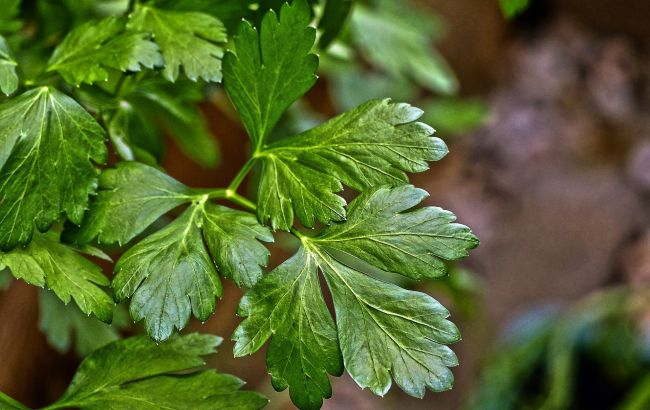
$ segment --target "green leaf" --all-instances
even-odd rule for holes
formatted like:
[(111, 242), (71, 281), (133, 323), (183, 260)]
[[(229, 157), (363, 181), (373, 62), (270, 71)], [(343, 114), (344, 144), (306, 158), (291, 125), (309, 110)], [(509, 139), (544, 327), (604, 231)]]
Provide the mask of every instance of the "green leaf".
[(244, 382), (233, 376), (217, 373), (212, 370), (194, 370), (205, 364), (201, 356), (215, 353), (215, 348), (222, 340), (216, 336), (190, 334), (185, 336), (179, 336), (159, 345), (144, 336), (133, 337), (112, 343), (94, 352), (81, 363), (70, 385), (64, 394), (54, 405), (59, 408), (71, 407), (89, 410), (110, 408), (115, 410), (128, 409), (215, 409), (219, 408), (260, 409), (268, 402), (265, 398), (255, 392), (239, 391)]
[(180, 91), (181, 87), (167, 83), (163, 84), (152, 82), (147, 82), (137, 89), (128, 99), (137, 110), (145, 114), (154, 121), (159, 123), (174, 140), (185, 154), (200, 165), (206, 168), (213, 168), (218, 165), (220, 159), (217, 141), (210, 131), (207, 123), (196, 104), (204, 97), (200, 92), (193, 95), (187, 92), (187, 88), (192, 88), (192, 83), (181, 85), (185, 90)]
[(190, 11), (207, 13), (221, 19), (230, 33), (243, 19), (250, 20), (253, 14), (251, 6), (259, 2), (256, 0), (221, 0), (217, 2), (209, 0), (158, 0), (154, 4), (161, 8), (182, 11)]
[[(314, 237), (301, 236), (302, 246), (298, 253), (262, 279), (242, 298), (239, 313), (247, 317), (233, 334), (235, 356), (250, 354), (260, 349), (266, 340), (272, 337), (267, 356), (267, 364), (277, 390), (290, 386), (292, 399), (298, 407), (308, 409), (321, 407), (322, 399), (332, 395), (326, 373), (337, 375), (341, 373), (340, 360), (344, 362), (349, 374), (363, 388), (369, 387), (375, 394), (384, 395), (390, 387), (393, 379), (408, 394), (422, 398), (426, 387), (437, 392), (451, 388), (453, 376), (448, 368), (457, 365), (456, 357), (446, 345), (459, 340), (458, 329), (447, 319), (449, 312), (429, 295), (404, 289), (367, 276), (373, 268), (389, 269), (411, 277), (440, 276), (442, 259), (457, 259), (477, 245), (477, 240), (464, 226), (452, 224), (453, 216), (445, 211), (430, 207), (407, 212), (423, 199), (423, 192), (410, 186), (378, 188), (360, 196), (350, 204), (348, 222), (338, 225), (333, 225)], [(329, 314), (320, 291), (318, 269), (323, 273), (333, 298), (336, 315), (336, 327)], [(367, 265), (352, 266), (343, 261), (341, 251), (363, 259)], [(390, 258), (399, 258), (399, 268)], [(378, 242), (363, 239), (376, 238)]]
[(499, 0), (502, 11), (507, 18), (511, 18), (515, 17), (525, 11), (529, 6), (531, 0)]
[(467, 227), (453, 222), (456, 218), (452, 213), (437, 207), (425, 207), (412, 212), (405, 212), (417, 205), (429, 195), (425, 191), (408, 186), (403, 186), (393, 189), (383, 188), (357, 198), (348, 210), (350, 216), (345, 224), (334, 224), (315, 240), (320, 244), (349, 254), (370, 263), (374, 266), (388, 272), (398, 273), (416, 280), (437, 278), (445, 275), (448, 271), (444, 260), (458, 260), (468, 255), (468, 250), (478, 246), (478, 241)]
[(290, 386), (290, 394), (293, 401), (299, 408), (321, 408), (323, 398), (330, 398), (332, 393), (327, 374), (342, 375), (343, 367), (335, 326), (323, 299), (317, 274), (316, 258), (301, 248), (297, 254), (262, 279), (241, 301), (238, 313), (248, 317), (237, 329), (233, 337), (236, 342), (234, 353), (237, 357), (253, 353), (258, 350), (271, 335), (273, 336), (267, 355), (267, 365), (273, 379), (273, 386), (278, 390), (283, 390)]
[(421, 172), (428, 169), (427, 161), (440, 160), (448, 151), (443, 141), (433, 136), (433, 129), (417, 120), (422, 114), (421, 110), (402, 103), (393, 103), (388, 100), (375, 100), (362, 105), (354, 110), (343, 114), (307, 132), (269, 144), (259, 155), (262, 159), (263, 169), (258, 198), (258, 216), (263, 223), (270, 222), (274, 229), (287, 230), (293, 225), (294, 212), (302, 224), (308, 227), (314, 226), (316, 219), (326, 224), (345, 219), (344, 200), (334, 193), (342, 190), (342, 183), (354, 189), (361, 191), (379, 185), (402, 185), (408, 183), (406, 172)]
[(128, 242), (167, 212), (183, 204), (191, 201), (194, 197), (190, 189), (161, 171), (149, 166), (135, 162), (122, 162), (117, 164), (115, 169), (107, 169), (100, 175), (98, 195), (91, 201), (91, 211), (87, 213), (80, 228), (65, 229), (64, 239), (80, 244), (88, 243), (96, 238), (99, 243), (113, 244), (114, 243), (123, 244)]
[(12, 33), (20, 29), (22, 25), (21, 21), (17, 19), (19, 12), (20, 12), (21, 0), (0, 0), (0, 7), (2, 10), (2, 14), (0, 14), (0, 33)]
[(71, 98), (52, 88), (42, 87), (27, 92), (0, 105), (0, 250), (10, 250), (19, 244), (26, 245), (31, 239), (35, 225), (39, 231), (44, 232), (56, 221), (60, 219), (63, 213), (74, 223), (80, 223), (88, 203), (88, 195), (94, 191), (97, 183), (97, 171), (92, 162), (104, 163), (106, 159), (106, 149), (104, 145), (104, 131), (90, 115)]
[(4, 410), (30, 410), (29, 408), (16, 401), (2, 392), (0, 392), (0, 407)]
[(436, 25), (436, 18), (427, 12), (407, 6), (397, 9), (392, 2), (387, 2), (388, 6), (384, 5), (373, 9), (360, 5), (354, 8), (350, 26), (353, 40), (363, 56), (385, 72), (398, 77), (403, 76), (414, 80), (422, 86), (432, 91), (447, 95), (456, 93), (458, 86), (458, 82), (453, 72), (440, 54), (432, 48), (432, 43), (439, 29)]
[(109, 325), (98, 321), (85, 315), (74, 305), (70, 304), (66, 306), (50, 292), (44, 290), (39, 293), (39, 305), (40, 309), (39, 328), (46, 336), (49, 344), (61, 353), (67, 353), (73, 344), (78, 355), (83, 357), (95, 350), (119, 338), (119, 329), (125, 327), (128, 323), (128, 316), (125, 310), (117, 309), (114, 313), (113, 322)]
[(100, 180), (100, 191), (80, 229), (66, 231), (67, 239), (83, 245), (97, 237), (102, 243), (127, 242), (168, 211), (184, 203), (192, 202), (191, 206), (169, 225), (139, 242), (121, 257), (115, 268), (116, 274), (112, 285), (118, 302), (132, 296), (130, 315), (136, 320), (144, 319), (147, 332), (157, 340), (166, 340), (175, 328), (183, 329), (192, 313), (200, 320), (207, 320), (215, 308), (215, 296), (221, 296), (221, 286), (216, 269), (225, 277), (231, 277), (238, 285), (253, 286), (262, 275), (261, 267), (267, 264), (269, 252), (259, 241), (273, 242), (273, 237), (268, 229), (260, 225), (253, 214), (234, 210), (208, 202), (209, 194), (192, 190), (163, 173), (146, 165), (131, 162), (118, 164), (116, 169), (104, 171)]
[(233, 40), (235, 51), (227, 53), (224, 59), (224, 85), (247, 130), (253, 144), (259, 148), (276, 124), (286, 109), (313, 86), (316, 80), (315, 72), (318, 65), (318, 59), (311, 51), (315, 38), (315, 30), (309, 26), (311, 16), (309, 8), (305, 0), (295, 0), (292, 5), (284, 4), (279, 17), (272, 10), (264, 16), (259, 33), (248, 21), (241, 24), (238, 33)]
[(322, 33), (319, 39), (319, 47), (322, 49), (326, 49), (342, 30), (352, 7), (352, 0), (327, 0), (319, 24), (319, 29)]
[(459, 134), (469, 132), (480, 126), (485, 122), (489, 115), (489, 108), (486, 103), (479, 100), (447, 98), (434, 101), (425, 107), (425, 118), (428, 123), (435, 124), (438, 132), (444, 134)]
[(16, 70), (17, 63), (5, 39), (0, 34), (0, 89), (4, 94), (8, 96), (14, 92), (15, 92), (18, 87), (18, 83), (19, 79)]
[(140, 32), (149, 32), (160, 48), (164, 61), (163, 76), (168, 80), (174, 82), (178, 78), (181, 65), (188, 79), (195, 81), (202, 77), (205, 81), (220, 82), (222, 77), (221, 66), (221, 59), (223, 55), (222, 43), (226, 41), (226, 33), (223, 25), (220, 20), (207, 14), (196, 12), (186, 12), (157, 9), (148, 5), (138, 5), (135, 10), (129, 17), (128, 28)]
[(134, 246), (120, 258), (115, 267), (116, 275), (112, 284), (117, 302), (132, 296), (130, 308), (131, 316), (137, 321), (144, 319), (147, 333), (158, 341), (165, 340), (170, 337), (176, 327), (180, 330), (186, 326), (191, 312), (201, 321), (206, 321), (215, 309), (215, 296), (221, 297), (222, 287), (209, 253), (204, 244), (200, 226), (203, 207), (199, 205), (192, 205), (181, 216), (161, 230), (151, 235)]
[(139, 106), (135, 105), (130, 100), (121, 100), (114, 109), (105, 111), (103, 116), (112, 145), (119, 157), (128, 161), (139, 161), (149, 165), (156, 166), (162, 156), (164, 148), (164, 142), (162, 133), (155, 125), (141, 110)]
[(252, 287), (263, 275), (261, 266), (266, 266), (270, 252), (260, 241), (273, 242), (273, 236), (268, 229), (260, 225), (254, 215), (247, 212), (243, 212), (206, 202), (203, 212), (203, 232), (206, 244), (214, 260), (223, 276), (232, 278), (238, 286)]
[(7, 266), (15, 278), (24, 280), (30, 284), (42, 287), (47, 286), (67, 305), (72, 298), (81, 311), (87, 315), (93, 314), (100, 320), (110, 323), (112, 319), (114, 304), (112, 298), (99, 286), (109, 286), (109, 281), (102, 273), (100, 268), (79, 254), (73, 249), (60, 243), (56, 233), (37, 234), (27, 247), (23, 248), (19, 247), (7, 253), (0, 253), (0, 267)]
[(124, 32), (125, 26), (124, 18), (108, 17), (97, 22), (89, 22), (82, 25), (70, 32), (55, 50), (48, 64), (48, 71), (58, 71), (69, 84), (93, 83), (97, 81), (107, 81), (108, 77), (107, 68), (123, 71), (140, 71), (142, 67), (153, 68), (163, 64), (161, 55), (156, 44), (149, 40), (147, 33)]

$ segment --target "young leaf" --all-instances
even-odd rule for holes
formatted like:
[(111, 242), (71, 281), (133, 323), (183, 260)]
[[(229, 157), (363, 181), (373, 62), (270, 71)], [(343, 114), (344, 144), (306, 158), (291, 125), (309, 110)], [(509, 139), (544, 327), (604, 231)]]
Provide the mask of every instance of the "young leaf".
[(62, 354), (68, 352), (73, 344), (78, 355), (83, 357), (95, 350), (119, 338), (119, 329), (125, 327), (128, 323), (128, 314), (118, 306), (114, 313), (113, 320), (110, 325), (98, 321), (85, 315), (73, 304), (65, 305), (50, 292), (43, 290), (39, 294), (39, 305), (40, 309), (39, 322), (39, 328), (46, 336), (49, 344)]
[(64, 394), (53, 406), (60, 408), (78, 408), (83, 410), (114, 409), (192, 409), (236, 408), (246, 410), (261, 409), (268, 401), (257, 393), (238, 390), (245, 384), (234, 376), (216, 373), (212, 370), (194, 370), (205, 363), (201, 357), (215, 353), (215, 347), (222, 341), (217, 336), (192, 334), (177, 337), (158, 345), (144, 335), (114, 342), (94, 352), (81, 363), (70, 385)]
[(128, 28), (140, 32), (149, 32), (160, 48), (164, 61), (163, 76), (168, 80), (174, 82), (178, 77), (181, 65), (188, 79), (195, 81), (201, 78), (207, 81), (218, 82), (222, 79), (221, 66), (221, 59), (223, 55), (222, 43), (227, 39), (224, 27), (220, 20), (207, 14), (196, 12), (187, 12), (164, 10), (145, 5), (138, 5), (133, 13), (129, 16)]
[[(437, 392), (451, 387), (453, 376), (448, 368), (457, 364), (456, 357), (446, 345), (459, 339), (458, 329), (446, 319), (450, 314), (438, 302), (425, 294), (408, 290), (368, 277), (367, 267), (347, 265), (333, 249), (351, 254), (378, 268), (390, 268), (398, 273), (413, 277), (429, 277), (441, 274), (441, 259), (458, 259), (479, 243), (466, 227), (452, 223), (454, 216), (437, 208), (425, 208), (405, 213), (424, 198), (423, 192), (410, 186), (395, 188), (379, 188), (363, 194), (350, 204), (348, 223), (331, 226), (315, 237), (302, 237), (303, 246), (297, 254), (259, 281), (242, 300), (239, 313), (247, 317), (234, 332), (235, 355), (239, 356), (256, 352), (268, 338), (272, 337), (267, 356), (267, 364), (277, 390), (290, 387), (291, 397), (300, 408), (318, 408), (331, 393), (327, 374), (341, 374), (340, 361), (359, 385), (381, 396), (387, 392), (392, 382), (391, 376), (407, 394), (422, 397), (426, 386)], [(332, 322), (320, 292), (317, 270), (323, 273), (333, 297), (336, 314), (336, 328)], [(399, 267), (391, 261), (394, 256), (402, 262)], [(439, 271), (434, 274), (428, 273), (432, 266)]]
[(304, 226), (313, 227), (316, 219), (326, 224), (332, 222), (345, 220), (344, 200), (333, 193), (342, 190), (342, 183), (358, 190), (364, 190), (381, 184), (400, 185), (408, 183), (406, 172), (421, 172), (428, 169), (427, 161), (440, 160), (448, 151), (443, 141), (433, 136), (433, 129), (417, 120), (423, 112), (406, 104), (393, 103), (388, 100), (375, 100), (362, 105), (354, 110), (343, 114), (307, 132), (271, 144), (264, 148), (259, 155), (264, 163), (258, 198), (258, 215), (261, 221), (270, 223), (274, 229), (287, 230), (293, 224), (294, 212)]
[(0, 34), (0, 91), (8, 96), (18, 89), (18, 77), (16, 70), (17, 63), (14, 58), (5, 39)]
[(143, 66), (149, 68), (162, 65), (162, 59), (157, 45), (148, 39), (148, 34), (144, 33), (124, 32), (125, 26), (124, 20), (116, 17), (108, 17), (98, 22), (89, 22), (82, 25), (70, 32), (55, 50), (48, 64), (48, 71), (58, 71), (69, 84), (93, 83), (97, 81), (105, 81), (109, 78), (106, 68), (111, 68), (123, 71), (140, 71)]
[(44, 233), (64, 213), (74, 223), (80, 223), (88, 203), (88, 196), (96, 187), (97, 171), (91, 161), (102, 163), (106, 161), (106, 149), (104, 145), (104, 131), (90, 115), (72, 99), (53, 88), (43, 87), (27, 92), (0, 105), (0, 249), (7, 251), (19, 244), (26, 245), (31, 239), (35, 227)]
[(259, 33), (249, 22), (243, 22), (234, 40), (235, 51), (228, 52), (224, 59), (224, 85), (247, 130), (252, 142), (256, 147), (260, 147), (287, 108), (313, 86), (316, 80), (315, 72), (318, 65), (318, 58), (310, 52), (315, 40), (315, 30), (309, 26), (310, 10), (305, 0), (295, 0), (292, 5), (285, 4), (281, 10), (279, 18), (272, 10), (264, 16)]
[(96, 238), (99, 243), (113, 244), (114, 243), (123, 244), (128, 242), (167, 212), (185, 203), (192, 201), (193, 195), (189, 188), (160, 171), (152, 167), (135, 162), (123, 162), (117, 164), (115, 169), (107, 169), (100, 175), (98, 195), (91, 201), (91, 211), (87, 213), (80, 228), (69, 227), (64, 234), (64, 238), (79, 244), (86, 244)]
[(100, 268), (79, 254), (73, 249), (60, 243), (57, 234), (52, 232), (45, 234), (37, 234), (26, 248), (18, 248), (6, 253), (0, 253), (0, 268), (8, 267), (15, 278), (24, 280), (28, 283), (42, 287), (47, 285), (66, 305), (73, 299), (81, 311), (87, 315), (94, 314), (98, 319), (110, 323), (112, 319), (114, 303), (111, 297), (99, 287), (109, 285), (109, 281), (102, 273)]
[(140, 242), (123, 255), (115, 266), (116, 275), (112, 283), (117, 302), (132, 296), (130, 308), (131, 316), (137, 321), (144, 319), (147, 333), (158, 341), (165, 340), (172, 335), (174, 328), (181, 329), (187, 324), (191, 311), (199, 320), (206, 321), (215, 309), (215, 296), (221, 297), (222, 289), (215, 267), (204, 244), (200, 229), (202, 205), (193, 205), (171, 224)]

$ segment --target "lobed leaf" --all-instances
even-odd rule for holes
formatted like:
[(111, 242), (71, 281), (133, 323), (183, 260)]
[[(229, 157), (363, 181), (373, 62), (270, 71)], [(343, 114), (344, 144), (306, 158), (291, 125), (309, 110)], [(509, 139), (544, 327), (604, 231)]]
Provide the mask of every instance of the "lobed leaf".
[(42, 287), (47, 286), (67, 305), (72, 298), (81, 311), (87, 315), (93, 314), (100, 320), (110, 323), (112, 319), (114, 303), (112, 298), (99, 286), (109, 286), (109, 280), (102, 273), (100, 268), (79, 254), (73, 249), (60, 243), (57, 234), (53, 233), (35, 235), (31, 243), (25, 248), (18, 248), (5, 253), (0, 253), (0, 268), (8, 267), (15, 278), (22, 279), (27, 283)]
[(315, 38), (315, 30), (309, 26), (310, 18), (310, 10), (305, 0), (297, 0), (291, 5), (285, 4), (281, 9), (279, 19), (274, 11), (268, 12), (263, 18), (259, 32), (249, 23), (245, 21), (241, 23), (239, 30), (233, 41), (235, 50), (227, 53), (224, 59), (224, 85), (247, 130), (253, 144), (259, 148), (275, 126), (286, 109), (312, 87), (316, 80), (315, 72), (318, 65), (318, 59), (311, 51)]
[(88, 22), (76, 28), (67, 35), (63, 41), (55, 50), (48, 64), (48, 71), (58, 71), (69, 84), (78, 85), (85, 82), (91, 84), (98, 81), (107, 81), (108, 77), (107, 67), (122, 71), (140, 71), (142, 67), (153, 68), (157, 66), (162, 66), (163, 62), (158, 47), (154, 42), (150, 41), (148, 33), (134, 32), (125, 32), (125, 19), (110, 16), (97, 22)]
[(7, 251), (18, 245), (27, 245), (32, 237), (34, 226), (41, 232), (48, 230), (52, 224), (60, 219), (63, 214), (74, 223), (79, 224), (87, 207), (89, 194), (95, 191), (98, 173), (92, 161), (104, 164), (107, 155), (104, 143), (104, 131), (90, 115), (72, 99), (53, 88), (42, 87), (27, 92), (0, 105), (0, 249)]
[(180, 216), (167, 226), (137, 243), (119, 259), (115, 267), (116, 275), (112, 284), (116, 299), (121, 301), (132, 296), (130, 308), (131, 316), (136, 320), (144, 319), (147, 332), (156, 340), (164, 340), (170, 337), (174, 330), (184, 328), (192, 312), (199, 320), (207, 320), (215, 308), (215, 296), (221, 296), (222, 289), (217, 270), (225, 277), (230, 277), (240, 286), (253, 286), (262, 275), (262, 267), (267, 265), (269, 251), (258, 241), (273, 242), (273, 237), (268, 229), (260, 225), (253, 214), (234, 210), (208, 202), (209, 195), (189, 188), (158, 170), (136, 162), (119, 163), (115, 169), (106, 170), (100, 179), (100, 190), (80, 229), (67, 229), (66, 237), (80, 245), (96, 239), (103, 243), (127, 242), (140, 233), (165, 213), (185, 203), (192, 203)]
[[(443, 259), (458, 259), (479, 243), (466, 227), (452, 223), (454, 219), (450, 213), (431, 207), (405, 212), (418, 204), (425, 196), (422, 191), (407, 185), (394, 188), (382, 187), (363, 194), (350, 204), (348, 222), (328, 227), (316, 237), (301, 237), (302, 245), (298, 253), (260, 280), (241, 300), (239, 313), (247, 317), (233, 334), (235, 356), (250, 354), (260, 349), (267, 339), (272, 338), (267, 354), (267, 366), (273, 378), (273, 386), (279, 390), (289, 387), (292, 400), (301, 409), (319, 408), (332, 391), (326, 374), (339, 375), (342, 371), (341, 360), (353, 379), (363, 388), (368, 387), (376, 394), (385, 395), (394, 380), (408, 394), (421, 398), (426, 388), (436, 391), (450, 389), (454, 378), (449, 368), (458, 364), (456, 357), (446, 345), (459, 340), (458, 329), (448, 320), (449, 312), (430, 296), (398, 287), (367, 276), (370, 270), (368, 265), (353, 265), (345, 261), (340, 252), (359, 257), (375, 268), (392, 270), (415, 278), (441, 276)], [(319, 269), (323, 274), (334, 301), (336, 327), (321, 295), (318, 276)], [(382, 238), (380, 242), (369, 241), (368, 238)]]
[(258, 198), (258, 216), (262, 222), (271, 224), (274, 229), (288, 230), (293, 223), (294, 213), (306, 227), (312, 227), (317, 220), (326, 224), (345, 220), (344, 200), (334, 193), (343, 189), (342, 184), (361, 191), (380, 185), (402, 185), (408, 182), (407, 172), (421, 172), (428, 169), (427, 161), (440, 160), (448, 151), (443, 141), (433, 136), (434, 130), (425, 124), (417, 122), (423, 111), (402, 103), (393, 103), (388, 100), (374, 100), (360, 106), (302, 134), (280, 140), (264, 148), (260, 154), (263, 166)]
[(163, 76), (172, 83), (178, 78), (181, 66), (188, 79), (195, 81), (201, 78), (209, 82), (220, 82), (222, 77), (221, 69), (223, 53), (222, 43), (227, 39), (224, 27), (220, 20), (208, 14), (197, 12), (165, 10), (146, 5), (139, 4), (129, 17), (128, 28), (135, 31), (151, 33), (154, 40), (159, 47), (164, 61)]
[[(206, 363), (200, 357), (215, 353), (215, 347), (222, 341), (217, 336), (190, 334), (185, 336), (178, 336), (162, 344), (156, 344), (145, 336), (138, 336), (112, 343), (95, 351), (81, 363), (70, 385), (64, 394), (53, 406), (78, 408), (84, 410), (103, 409), (107, 408), (116, 409), (199, 409), (236, 408), (245, 410), (260, 409), (267, 403), (266, 399), (257, 393), (239, 390), (244, 383), (236, 377), (217, 373), (211, 370), (195, 370)], [(177, 372), (186, 372), (183, 374), (173, 374)]]

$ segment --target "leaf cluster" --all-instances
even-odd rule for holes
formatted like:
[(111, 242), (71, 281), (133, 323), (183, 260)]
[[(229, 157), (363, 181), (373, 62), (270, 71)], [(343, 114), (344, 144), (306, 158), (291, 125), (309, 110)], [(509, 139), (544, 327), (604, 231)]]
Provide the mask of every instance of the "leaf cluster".
[[(457, 358), (448, 346), (460, 337), (445, 308), (431, 296), (376, 279), (377, 270), (416, 280), (441, 278), (447, 274), (446, 262), (464, 258), (479, 242), (449, 211), (421, 204), (429, 194), (410, 185), (408, 174), (422, 172), (447, 154), (447, 146), (421, 118), (423, 110), (387, 99), (372, 99), (329, 120), (294, 134), (277, 136), (279, 122), (293, 104), (315, 85), (320, 58), (313, 52), (334, 42), (352, 6), (349, 1), (327, 1), (322, 9), (307, 0), (250, 2), (138, 1), (103, 8), (91, 0), (61, 7), (58, 12), (73, 15), (72, 26), (42, 23), (35, 34), (16, 30), (22, 19), (37, 21), (53, 4), (44, 0), (34, 9), (16, 4), (0, 22), (0, 32), (11, 34), (0, 38), (0, 90), (9, 96), (0, 105), (0, 272), (6, 268), (17, 278), (52, 291), (64, 304), (74, 301), (79, 310), (60, 322), (45, 314), (41, 325), (60, 349), (67, 349), (74, 333), (77, 347), (88, 351), (105, 344), (86, 358), (65, 395), (51, 407), (110, 408), (258, 408), (265, 403), (258, 396), (238, 391), (241, 381), (209, 371), (176, 374), (203, 364), (199, 356), (212, 353), (217, 340), (209, 336), (177, 336), (193, 316), (203, 322), (212, 315), (223, 292), (223, 278), (247, 289), (237, 312), (245, 318), (233, 335), (236, 357), (255, 353), (270, 339), (266, 362), (276, 390), (288, 389), (298, 408), (319, 408), (332, 393), (328, 375), (340, 376), (345, 369), (361, 387), (383, 396), (394, 381), (408, 394), (421, 398), (427, 388), (436, 392), (451, 388)], [(250, 139), (250, 156), (227, 188), (194, 188), (171, 177), (160, 167), (162, 136), (170, 132), (186, 154), (207, 168), (218, 162), (216, 143), (196, 105), (206, 84), (221, 82)], [(383, 67), (418, 79), (439, 92), (452, 91), (456, 85), (429, 76), (430, 69), (444, 69), (433, 53), (419, 62), (414, 53), (427, 46), (426, 37), (411, 29), (394, 34), (391, 50), (403, 47), (399, 59), (413, 64)], [(143, 321), (147, 335), (109, 343), (117, 334), (99, 326), (92, 348), (81, 330), (88, 315), (110, 324), (117, 302), (127, 303), (132, 320)], [(296, 254), (266, 274), (274, 232), (287, 231), (300, 240)], [(377, 21), (360, 4), (356, 35), (368, 44), (369, 58), (379, 60)], [(114, 277), (110, 281), (86, 255), (100, 257), (113, 245), (125, 250), (114, 265)], [(253, 172), (257, 175), (251, 199), (240, 193), (243, 181)], [(120, 160), (108, 167), (107, 139)], [(42, 301), (53, 312), (61, 309), (48, 293)], [(64, 33), (53, 48), (39, 40)], [(1, 395), (7, 406), (22, 407)]]

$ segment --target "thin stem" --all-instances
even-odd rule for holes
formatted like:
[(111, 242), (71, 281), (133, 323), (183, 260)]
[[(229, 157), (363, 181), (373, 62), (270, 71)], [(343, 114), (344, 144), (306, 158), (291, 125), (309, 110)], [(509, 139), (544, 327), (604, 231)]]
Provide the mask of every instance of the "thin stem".
[(123, 88), (127, 78), (127, 75), (123, 74), (119, 77), (119, 78), (115, 87), (115, 89), (113, 93), (113, 96), (119, 99), (122, 95)]
[(224, 188), (215, 189), (209, 188), (205, 189), (201, 188), (197, 188), (192, 190), (195, 195), (195, 199), (199, 200), (207, 195), (207, 199), (224, 199), (229, 201), (242, 207), (251, 212), (256, 212), (256, 205), (252, 202), (243, 196), (229, 189), (222, 189)]
[(252, 212), (256, 212), (257, 208), (255, 204), (246, 198), (232, 191), (231, 195), (226, 197), (226, 199), (228, 199), (232, 202), (236, 204), (241, 206), (247, 210)]
[(250, 157), (247, 161), (243, 166), (238, 173), (234, 178), (228, 187), (228, 191), (229, 190), (235, 193), (241, 184), (248, 173), (254, 165), (256, 161), (256, 157)]
[(207, 195), (209, 199), (227, 199), (228, 197), (227, 193), (227, 189), (220, 188), (216, 189), (210, 188), (196, 188), (191, 191), (198, 196), (202, 196)]

